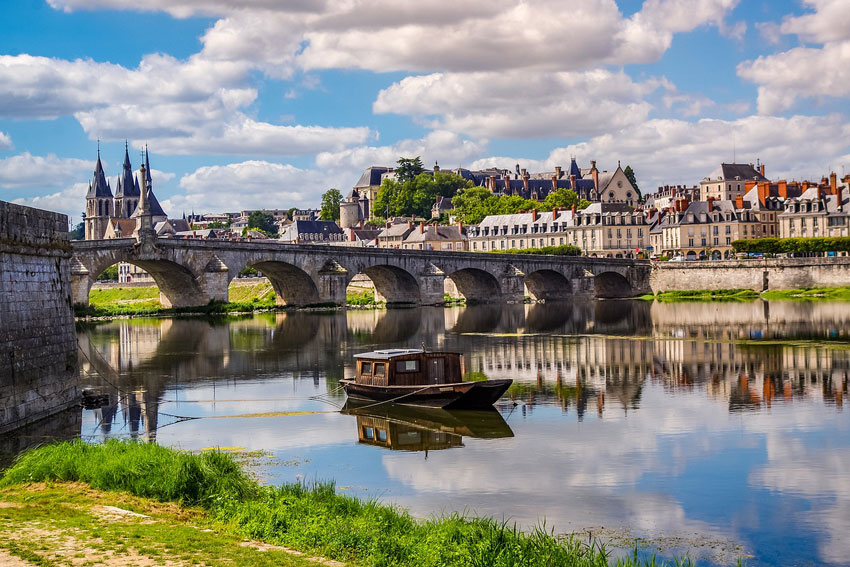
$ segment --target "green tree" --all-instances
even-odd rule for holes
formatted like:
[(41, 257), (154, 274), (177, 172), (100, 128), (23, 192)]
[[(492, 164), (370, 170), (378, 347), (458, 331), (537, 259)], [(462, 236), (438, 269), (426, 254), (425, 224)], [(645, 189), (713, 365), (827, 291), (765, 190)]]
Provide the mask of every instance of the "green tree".
[(102, 281), (118, 281), (118, 265), (114, 264), (106, 269), (98, 275), (97, 280)]
[(335, 221), (340, 219), (340, 204), (343, 198), (340, 192), (335, 188), (331, 188), (322, 195), (321, 206), (320, 220), (331, 220)]
[(638, 196), (638, 200), (642, 200), (642, 195), (640, 189), (636, 180), (635, 174), (632, 168), (628, 164), (624, 171), (625, 175), (631, 184), (634, 188)]
[(269, 235), (277, 235), (277, 226), (274, 217), (271, 213), (264, 211), (255, 211), (248, 218), (247, 228), (260, 230)]
[(570, 208), (574, 205), (579, 209), (583, 209), (590, 205), (589, 201), (579, 198), (576, 192), (570, 189), (560, 188), (549, 193), (543, 202), (543, 210), (550, 211), (555, 207), (562, 208)]
[(454, 174), (437, 172), (433, 175), (426, 173), (421, 173), (409, 181), (401, 182), (397, 180), (385, 179), (380, 188), (373, 205), (373, 210), (377, 216), (415, 216), (430, 218), (431, 210), (437, 195), (453, 198), (458, 192), (472, 187), (472, 183)]
[(296, 207), (292, 207), (287, 210), (288, 218), (290, 220), (294, 220), (294, 212), (298, 210), (298, 208)]
[(413, 179), (425, 170), (419, 156), (412, 158), (407, 158), (401, 157), (397, 162), (397, 166), (395, 169), (395, 177), (398, 182), (403, 183), (414, 180)]
[(83, 240), (85, 237), (85, 233), (84, 222), (80, 222), (75, 226), (73, 230), (70, 231), (69, 235), (71, 240)]

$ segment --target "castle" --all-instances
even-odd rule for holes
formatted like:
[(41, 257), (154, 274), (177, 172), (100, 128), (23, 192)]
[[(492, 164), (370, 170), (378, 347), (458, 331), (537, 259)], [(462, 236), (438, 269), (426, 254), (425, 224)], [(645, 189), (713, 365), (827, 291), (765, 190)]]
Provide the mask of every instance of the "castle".
[[(137, 219), (139, 215), (139, 203), (141, 196), (140, 182), (138, 176), (134, 176), (130, 162), (127, 144), (125, 142), (125, 156), (122, 172), (118, 179), (116, 192), (114, 196), (103, 169), (99, 150), (93, 178), (89, 185), (86, 200), (86, 208), (84, 220), (85, 240), (94, 240), (132, 236), (137, 227)], [(153, 222), (158, 223), (168, 219), (152, 190), (152, 182), (148, 151), (146, 146), (143, 166), (141, 171)]]

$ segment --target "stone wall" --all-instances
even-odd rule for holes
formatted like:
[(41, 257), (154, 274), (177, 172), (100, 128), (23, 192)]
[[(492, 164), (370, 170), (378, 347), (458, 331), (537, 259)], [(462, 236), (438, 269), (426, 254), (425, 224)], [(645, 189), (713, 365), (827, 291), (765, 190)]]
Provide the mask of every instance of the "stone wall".
[(751, 289), (758, 292), (764, 291), (813, 287), (835, 287), (850, 286), (850, 257), (837, 257), (835, 258), (798, 258), (755, 260), (682, 262), (654, 262), (650, 278), (650, 286), (654, 292), (674, 290), (682, 290)]
[(21, 427), (71, 406), (79, 400), (77, 343), (70, 291), (70, 264), (71, 252), (67, 216), (0, 201), (0, 433)]

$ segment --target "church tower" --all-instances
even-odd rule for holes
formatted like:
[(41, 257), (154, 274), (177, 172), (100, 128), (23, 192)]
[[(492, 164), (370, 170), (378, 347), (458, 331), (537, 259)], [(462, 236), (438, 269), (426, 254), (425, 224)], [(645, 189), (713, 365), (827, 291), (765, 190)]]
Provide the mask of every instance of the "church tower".
[(134, 181), (132, 167), (130, 162), (127, 143), (125, 141), (125, 156), (122, 173), (118, 180), (115, 196), (114, 207), (115, 217), (120, 218), (130, 218), (138, 203), (140, 195), (137, 186)]
[(100, 150), (98, 147), (98, 156), (94, 173), (86, 198), (85, 240), (96, 240), (103, 239), (109, 220), (113, 215), (113, 194), (105, 176), (100, 156)]

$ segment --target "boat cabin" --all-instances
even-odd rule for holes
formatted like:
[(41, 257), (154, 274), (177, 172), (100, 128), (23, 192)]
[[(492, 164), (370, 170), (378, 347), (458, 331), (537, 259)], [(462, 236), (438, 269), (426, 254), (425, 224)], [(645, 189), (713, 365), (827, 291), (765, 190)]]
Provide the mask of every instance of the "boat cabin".
[(445, 352), (428, 352), (418, 349), (386, 349), (355, 355), (356, 363), (356, 374), (355, 383), (374, 386), (407, 386), (458, 383), (462, 381), (464, 370), (463, 356), (459, 353)]

